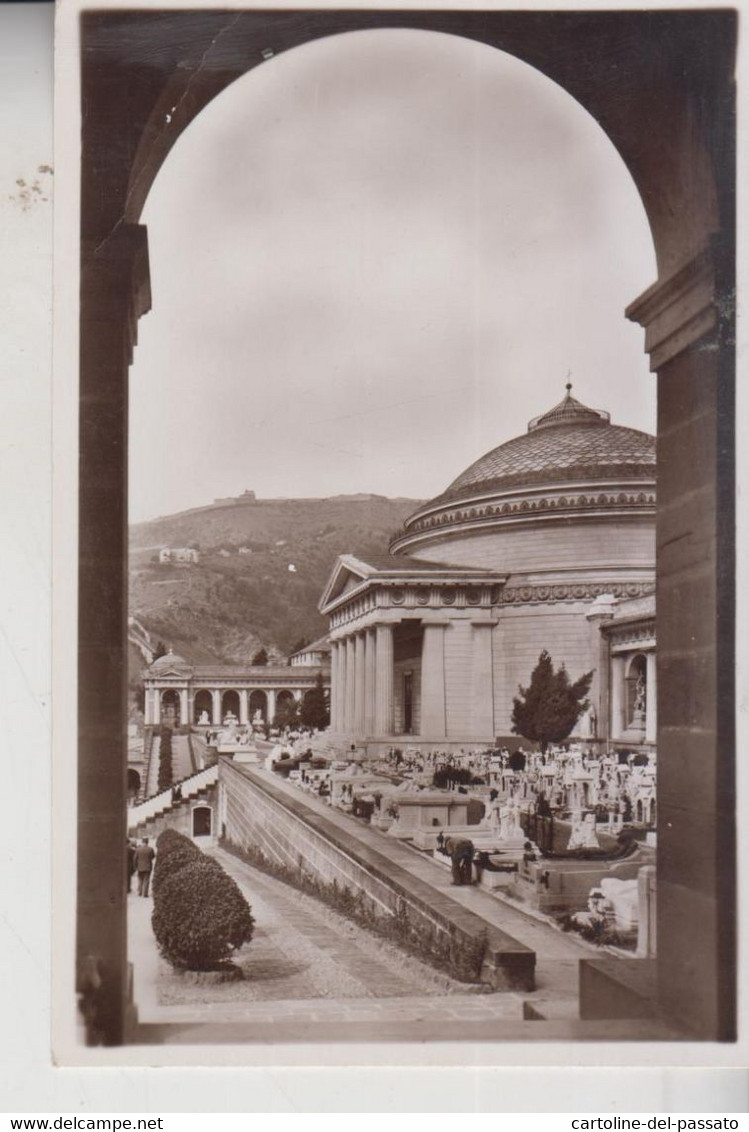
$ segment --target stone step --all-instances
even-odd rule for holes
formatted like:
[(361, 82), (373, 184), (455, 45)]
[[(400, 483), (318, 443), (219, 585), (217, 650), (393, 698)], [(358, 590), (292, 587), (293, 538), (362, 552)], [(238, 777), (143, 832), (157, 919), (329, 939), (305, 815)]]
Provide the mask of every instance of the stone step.
[[(432, 1027), (424, 1019), (414, 1020), (380, 1015), (378, 1019), (290, 1018), (267, 1022), (207, 1022), (139, 1023), (128, 1039), (135, 1044), (151, 1045), (260, 1044), (295, 1042), (338, 1042), (353, 1043), (395, 1041), (468, 1042), (567, 1041), (586, 1042), (673, 1041), (688, 1040), (686, 1035), (655, 1021), (585, 1021), (555, 1020), (527, 1021), (503, 1018), (459, 1021)], [(237, 1061), (242, 1063), (243, 1051), (237, 1050)]]

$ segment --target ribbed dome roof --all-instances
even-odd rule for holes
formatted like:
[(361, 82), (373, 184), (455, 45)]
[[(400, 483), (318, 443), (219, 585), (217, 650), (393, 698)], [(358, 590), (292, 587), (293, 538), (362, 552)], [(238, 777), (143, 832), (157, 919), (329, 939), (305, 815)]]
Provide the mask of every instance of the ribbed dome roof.
[(508, 485), (548, 482), (560, 478), (579, 480), (593, 475), (640, 474), (655, 475), (655, 437), (645, 432), (611, 424), (609, 414), (587, 407), (572, 397), (568, 385), (566, 397), (548, 412), (530, 421), (527, 434), (510, 440), (482, 456), (452, 482), (440, 498), (451, 498)]
[(186, 660), (180, 656), (173, 653), (170, 648), (168, 653), (156, 659), (150, 667), (151, 672), (165, 671), (182, 668), (191, 668)]

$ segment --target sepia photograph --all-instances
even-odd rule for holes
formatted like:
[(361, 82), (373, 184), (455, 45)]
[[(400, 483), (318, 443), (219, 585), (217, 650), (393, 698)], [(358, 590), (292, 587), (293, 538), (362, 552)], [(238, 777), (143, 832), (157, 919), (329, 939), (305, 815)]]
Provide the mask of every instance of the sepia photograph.
[(108, 1046), (124, 1054), (201, 1049), (207, 1066), (216, 1047), (340, 1047), (351, 1065), (366, 1044), (525, 1046), (643, 1044), (736, 1043), (735, 490), (735, 59), (739, 13), (715, 7), (592, 10), (132, 7), (76, 10), (65, 41), (80, 127), (77, 387), (62, 415), (78, 429), (67, 467), (75, 481), (77, 567), (63, 584), (77, 660), (64, 666), (78, 723), (57, 748), (77, 817), (56, 815), (71, 848), (55, 939), (74, 929), (73, 954), (60, 944), (57, 992), (67, 1037), (57, 1054)]

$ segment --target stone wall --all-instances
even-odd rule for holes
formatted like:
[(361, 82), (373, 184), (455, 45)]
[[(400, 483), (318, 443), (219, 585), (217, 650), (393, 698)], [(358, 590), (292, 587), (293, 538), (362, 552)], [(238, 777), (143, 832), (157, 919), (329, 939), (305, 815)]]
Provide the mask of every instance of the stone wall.
[(547, 522), (508, 529), (490, 528), (484, 534), (445, 535), (443, 539), (430, 541), (406, 550), (411, 558), (496, 570), (502, 574), (532, 571), (584, 570), (589, 567), (638, 568), (655, 568), (655, 524), (653, 518)]
[(534, 986), (535, 953), (429, 884), (404, 869), (387, 855), (385, 844), (381, 853), (357, 836), (356, 826), (345, 831), (307, 804), (303, 796), (292, 795), (250, 767), (221, 762), (219, 783), (221, 819), (227, 840), (241, 850), (259, 850), (274, 863), (311, 876), (327, 884), (349, 889), (352, 894), (366, 896), (377, 916), (388, 917), (405, 912), (417, 931), (434, 934), (443, 941), (474, 949), (487, 941), (481, 979), (500, 990), (532, 990)]

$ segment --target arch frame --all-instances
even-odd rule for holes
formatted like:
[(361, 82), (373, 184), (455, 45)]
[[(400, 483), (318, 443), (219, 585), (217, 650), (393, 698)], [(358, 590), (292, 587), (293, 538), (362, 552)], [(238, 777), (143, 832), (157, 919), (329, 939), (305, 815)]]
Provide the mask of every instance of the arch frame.
[[(474, 38), (521, 58), (560, 84), (596, 118), (629, 167), (649, 217), (660, 278), (626, 310), (642, 327), (659, 388), (657, 529), (659, 826), (658, 852), (658, 942), (658, 1007), (702, 1039), (734, 1040), (736, 1031), (734, 641), (735, 637), (734, 340), (735, 245), (734, 62), (738, 14), (730, 9), (556, 12), (328, 10), (317, 12), (88, 11), (82, 15), (82, 98), (84, 106), (81, 197), (81, 402), (79, 520), (79, 823), (78, 954), (99, 956), (108, 973), (99, 994), (107, 1044), (124, 1040), (126, 972), (124, 898), (111, 904), (112, 883), (100, 871), (102, 852), (117, 870), (125, 839), (124, 805), (127, 560), (127, 373), (137, 335), (137, 320), (151, 305), (147, 232), (139, 220), (146, 193), (176, 137), (214, 96), (261, 61), (264, 49), (281, 52), (328, 35), (386, 27), (421, 28)], [(699, 854), (690, 831), (695, 820), (702, 831)], [(101, 762), (101, 736), (107, 736), (107, 759)]]

